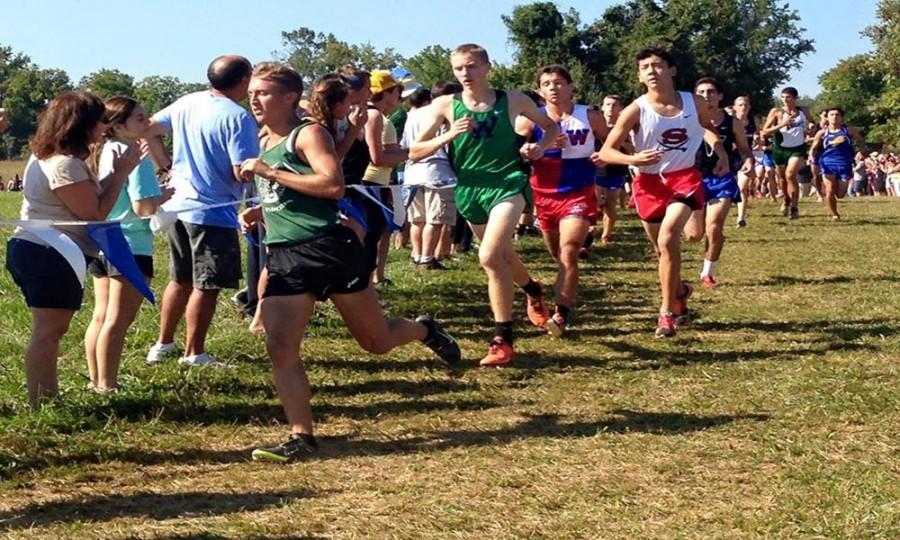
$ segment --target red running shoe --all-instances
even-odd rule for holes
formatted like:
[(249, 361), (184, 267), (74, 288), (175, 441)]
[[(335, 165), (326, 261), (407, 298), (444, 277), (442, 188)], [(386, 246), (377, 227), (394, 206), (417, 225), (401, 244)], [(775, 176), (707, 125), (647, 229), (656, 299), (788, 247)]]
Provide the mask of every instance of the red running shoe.
[(509, 344), (501, 337), (497, 336), (490, 342), (489, 353), (478, 363), (482, 367), (491, 367), (504, 366), (512, 363), (515, 355), (513, 347)]

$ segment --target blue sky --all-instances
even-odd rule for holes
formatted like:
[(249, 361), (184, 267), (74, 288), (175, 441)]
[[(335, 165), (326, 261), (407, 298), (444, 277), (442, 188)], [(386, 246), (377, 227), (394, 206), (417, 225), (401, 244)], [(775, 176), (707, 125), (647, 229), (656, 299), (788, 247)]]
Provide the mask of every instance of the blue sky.
[[(334, 34), (340, 39), (353, 43), (370, 42), (378, 48), (392, 47), (403, 55), (412, 55), (433, 42), (450, 47), (469, 40), (483, 44), (497, 61), (510, 61), (512, 52), (500, 17), (526, 1), (490, 0), (414, 1), (407, 0), (381, 1), (338, 0), (325, 2), (256, 0), (163, 0), (120, 2), (93, 0), (3, 0), (0, 42), (30, 56), (39, 66), (65, 69), (76, 83), (81, 76), (104, 67), (119, 69), (139, 79), (148, 75), (174, 75), (185, 81), (204, 81), (207, 63), (220, 53), (241, 53), (255, 62), (271, 58), (281, 47), (280, 32), (304, 26)], [(798, 10), (807, 36), (815, 40), (816, 53), (805, 57), (802, 69), (792, 74), (790, 83), (798, 87), (802, 94), (814, 95), (819, 91), (817, 77), (841, 58), (870, 50), (872, 44), (858, 33), (875, 19), (876, 0), (790, 0), (791, 7)], [(562, 11), (574, 7), (586, 23), (598, 18), (614, 0), (557, 1)]]

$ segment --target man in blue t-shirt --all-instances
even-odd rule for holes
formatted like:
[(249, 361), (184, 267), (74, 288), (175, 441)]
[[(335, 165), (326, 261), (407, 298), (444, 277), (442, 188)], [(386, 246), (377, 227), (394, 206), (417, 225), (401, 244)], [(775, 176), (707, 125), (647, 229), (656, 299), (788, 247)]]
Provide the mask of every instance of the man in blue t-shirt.
[[(154, 158), (163, 170), (171, 168), (172, 182), (176, 190), (173, 200), (176, 208), (189, 208), (234, 202), (240, 199), (244, 189), (239, 171), (240, 164), (247, 159), (259, 157), (258, 127), (250, 114), (237, 103), (246, 97), (253, 66), (246, 58), (231, 55), (218, 57), (209, 65), (207, 73), (211, 88), (184, 96), (153, 116), (148, 138)], [(238, 288), (241, 277), (236, 204), (216, 208), (179, 213), (179, 218), (168, 234), (171, 257), (170, 269), (171, 277), (162, 299), (159, 337), (148, 353), (147, 363), (156, 363), (175, 353), (174, 337), (180, 319), (186, 313), (187, 325), (185, 349), (180, 363), (188, 365), (208, 365), (216, 361), (205, 352), (205, 338), (214, 314), (219, 290), (223, 288)], [(163, 148), (161, 137), (167, 131), (172, 133), (174, 157), (169, 157)]]

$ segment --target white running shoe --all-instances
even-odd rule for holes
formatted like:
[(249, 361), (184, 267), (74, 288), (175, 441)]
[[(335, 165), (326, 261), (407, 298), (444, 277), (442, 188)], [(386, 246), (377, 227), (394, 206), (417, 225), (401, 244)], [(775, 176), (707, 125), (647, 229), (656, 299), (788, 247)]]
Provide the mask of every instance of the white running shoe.
[(179, 364), (193, 367), (216, 366), (225, 366), (225, 364), (216, 360), (206, 352), (195, 355), (183, 356), (178, 360)]
[(168, 358), (176, 355), (177, 351), (176, 345), (174, 343), (162, 344), (157, 342), (152, 346), (148, 352), (146, 359), (146, 364), (154, 364), (162, 362)]

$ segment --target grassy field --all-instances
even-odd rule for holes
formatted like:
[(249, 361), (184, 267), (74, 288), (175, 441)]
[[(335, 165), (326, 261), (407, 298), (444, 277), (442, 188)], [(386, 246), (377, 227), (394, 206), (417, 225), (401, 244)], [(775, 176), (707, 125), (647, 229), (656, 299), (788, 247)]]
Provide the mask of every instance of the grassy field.
[(24, 168), (26, 161), (4, 161), (0, 160), (0, 177), (2, 177), (4, 184), (13, 178), (15, 174), (23, 175)]
[[(313, 386), (321, 454), (307, 463), (285, 466), (250, 462), (252, 447), (284, 438), (283, 416), (272, 386), (262, 338), (249, 335), (226, 298), (221, 301), (208, 348), (234, 369), (185, 369), (174, 364), (146, 367), (142, 359), (156, 334), (157, 308), (145, 305), (127, 340), (120, 395), (102, 396), (87, 393), (81, 338), (91, 310), (87, 300), (64, 342), (60, 397), (37, 414), (26, 413), (22, 354), (29, 335), (28, 313), (7, 272), (0, 279), (0, 537), (170, 538), (900, 538), (900, 342), (899, 201), (878, 198), (844, 203), (845, 222), (830, 224), (820, 206), (804, 200), (801, 220), (788, 223), (769, 202), (754, 203), (746, 230), (729, 229), (718, 290), (698, 290), (692, 305), (701, 318), (671, 341), (654, 341), (656, 295), (654, 262), (636, 220), (626, 217), (616, 245), (596, 250), (584, 267), (576, 318), (569, 338), (559, 341), (525, 326), (522, 297), (516, 367), (494, 371), (474, 368), (490, 336), (484, 278), (471, 255), (454, 261), (448, 273), (415, 273), (405, 260), (409, 253), (395, 250), (389, 273), (395, 284), (385, 295), (392, 315), (435, 314), (460, 340), (467, 360), (463, 369), (448, 371), (422, 346), (408, 346), (383, 357), (371, 357), (353, 343), (330, 305), (323, 305), (303, 347)], [(550, 280), (554, 269), (538, 240), (528, 239), (517, 246), (537, 276)], [(14, 216), (19, 209), (16, 194), (0, 194), (0, 216)], [(698, 244), (688, 247), (686, 266), (694, 277), (702, 259)]]

